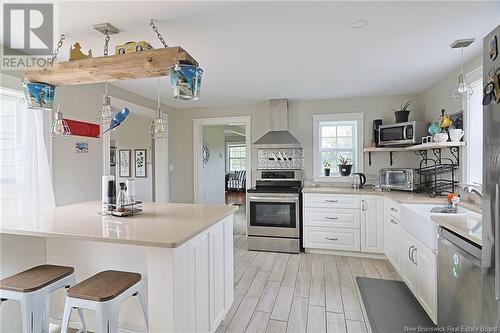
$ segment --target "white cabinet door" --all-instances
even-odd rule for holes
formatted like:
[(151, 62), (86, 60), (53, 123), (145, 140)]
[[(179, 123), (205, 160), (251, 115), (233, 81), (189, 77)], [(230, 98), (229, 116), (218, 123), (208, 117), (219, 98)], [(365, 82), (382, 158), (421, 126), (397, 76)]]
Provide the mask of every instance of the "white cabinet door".
[(215, 331), (222, 320), (224, 315), (225, 305), (224, 293), (225, 285), (224, 277), (225, 270), (224, 249), (225, 245), (224, 238), (224, 223), (219, 223), (210, 229), (209, 233), (210, 237), (210, 317), (211, 331)]
[(400, 240), (398, 248), (398, 253), (399, 257), (400, 267), (401, 276), (415, 295), (416, 291), (417, 267), (412, 259), (412, 256), (415, 249), (414, 241), (414, 237), (401, 227), (400, 230)]
[(387, 257), (396, 270), (400, 273), (400, 259), (398, 254), (400, 238), (399, 233), (399, 228), (398, 221), (390, 216), (384, 218), (384, 250)]
[(190, 320), (189, 327), (190, 332), (210, 332), (210, 280), (209, 276), (210, 270), (210, 242), (209, 233), (205, 232), (197, 236), (189, 242), (188, 257), (189, 265), (188, 281), (189, 315)]
[(367, 196), (361, 196), (361, 252), (380, 253), (384, 253), (384, 242), (383, 219), (384, 213), (383, 209), (384, 205), (383, 198), (376, 196), (369, 195)]
[(417, 297), (421, 304), (432, 319), (436, 322), (437, 318), (437, 284), (436, 261), (436, 255), (428, 247), (417, 241), (417, 247), (413, 256), (416, 262), (417, 270), (416, 289)]

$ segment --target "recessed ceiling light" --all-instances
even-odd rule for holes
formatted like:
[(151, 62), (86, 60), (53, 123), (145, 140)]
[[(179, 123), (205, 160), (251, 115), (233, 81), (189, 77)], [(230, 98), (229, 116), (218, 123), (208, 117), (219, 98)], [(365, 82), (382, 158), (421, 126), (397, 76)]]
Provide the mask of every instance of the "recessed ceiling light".
[(358, 20), (350, 24), (353, 29), (359, 29), (364, 28), (367, 24), (368, 26), (368, 21), (364, 20)]

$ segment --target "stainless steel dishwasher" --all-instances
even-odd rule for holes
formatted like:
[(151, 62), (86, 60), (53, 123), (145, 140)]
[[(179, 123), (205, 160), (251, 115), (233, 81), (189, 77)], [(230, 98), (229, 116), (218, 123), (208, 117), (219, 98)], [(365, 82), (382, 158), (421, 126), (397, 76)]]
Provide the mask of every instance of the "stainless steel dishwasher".
[(451, 326), (454, 327), (458, 326), (477, 327), (481, 326), (481, 247), (474, 243), (443, 227), (439, 227), (439, 232), (438, 251), (437, 270), (438, 286), (437, 290), (438, 296), (438, 326), (443, 327)]

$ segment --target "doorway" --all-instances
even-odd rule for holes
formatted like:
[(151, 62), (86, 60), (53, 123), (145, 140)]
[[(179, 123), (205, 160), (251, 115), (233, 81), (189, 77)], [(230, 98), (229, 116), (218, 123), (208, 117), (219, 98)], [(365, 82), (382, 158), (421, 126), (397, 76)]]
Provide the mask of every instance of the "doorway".
[(251, 140), (250, 117), (245, 116), (241, 117), (223, 117), (194, 119), (194, 202), (206, 204), (232, 204), (239, 207), (234, 219), (234, 233), (246, 235), (246, 189), (251, 187)]

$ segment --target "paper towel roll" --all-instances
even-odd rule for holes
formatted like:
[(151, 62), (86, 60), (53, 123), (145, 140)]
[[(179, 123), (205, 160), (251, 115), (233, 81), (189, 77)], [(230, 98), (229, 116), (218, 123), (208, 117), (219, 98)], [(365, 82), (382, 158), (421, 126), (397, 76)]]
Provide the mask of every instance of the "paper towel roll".
[(114, 181), (115, 177), (111, 175), (107, 176), (102, 176), (101, 194), (102, 208), (102, 213), (107, 213), (108, 211), (108, 204), (110, 203), (108, 197), (108, 185), (109, 181)]

